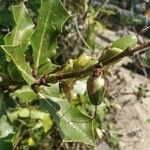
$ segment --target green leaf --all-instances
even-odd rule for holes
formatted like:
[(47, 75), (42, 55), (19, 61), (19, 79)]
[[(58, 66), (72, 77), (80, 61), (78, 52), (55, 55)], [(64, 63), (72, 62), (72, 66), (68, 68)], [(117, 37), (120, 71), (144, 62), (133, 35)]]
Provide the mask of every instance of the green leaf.
[(33, 109), (31, 112), (31, 118), (33, 119), (37, 119), (35, 120), (39, 119), (43, 122), (42, 123), (44, 129), (44, 132), (47, 132), (52, 126), (52, 121), (50, 117), (49, 113), (47, 113), (37, 110)]
[(60, 0), (41, 0), (41, 5), (38, 23), (35, 31), (32, 37), (31, 43), (33, 48), (33, 56), (35, 68), (38, 69), (41, 64), (42, 66), (43, 61), (47, 58), (52, 56), (54, 54), (54, 50), (57, 48), (56, 41), (57, 37), (61, 31), (61, 29), (64, 23), (68, 18), (69, 16), (67, 12), (63, 6)]
[[(11, 121), (14, 122), (14, 121), (20, 119), (20, 117), (23, 121), (23, 118), (25, 122), (26, 118), (29, 118), (31, 122), (34, 120), (36, 121), (36, 124), (33, 126), (32, 127), (33, 129), (41, 127), (42, 124), (44, 131), (45, 132), (47, 132), (52, 126), (52, 121), (50, 117), (49, 113), (43, 112), (37, 109), (25, 108), (17, 108), (16, 110), (8, 112), (8, 115)], [(37, 122), (37, 120), (39, 120), (42, 122)], [(28, 124), (29, 126), (29, 121)]]
[(82, 69), (86, 69), (92, 66), (97, 63), (97, 60), (90, 56), (86, 55), (86, 53), (82, 53), (78, 58), (74, 59), (70, 59), (61, 67), (63, 68), (58, 69), (58, 71), (54, 73), (56, 74), (63, 73), (67, 73), (75, 71), (75, 72), (80, 70)]
[(13, 127), (9, 124), (5, 115), (3, 115), (0, 119), (0, 138), (2, 138), (6, 137), (10, 134), (11, 134), (15, 133), (13, 131)]
[(14, 29), (9, 33), (6, 35), (5, 40), (5, 45), (17, 45), (21, 43), (22, 46), (25, 47), (27, 46), (28, 42), (28, 40), (31, 36), (33, 32), (33, 29), (34, 25), (32, 21), (24, 4), (20, 4), (22, 5), (17, 5), (12, 7), (13, 14), (16, 25)]
[(133, 48), (137, 43), (137, 37), (134, 35), (126, 35), (117, 40), (113, 42), (112, 41), (111, 47), (113, 48), (114, 47), (118, 48), (122, 50), (126, 50), (128, 48)]
[(40, 93), (38, 94), (42, 97), (41, 102), (41, 108), (46, 111), (50, 113), (51, 115), (55, 120), (59, 128), (61, 136), (64, 142), (82, 142), (88, 145), (90, 145), (94, 146), (95, 142), (95, 140), (93, 130), (93, 122), (86, 122), (91, 119), (90, 118), (82, 113), (76, 108), (72, 108), (70, 104), (64, 99), (54, 97), (50, 97)]
[(19, 82), (23, 82), (24, 81), (19, 70), (17, 68), (15, 64), (11, 61), (8, 63), (7, 71), (8, 70), (9, 77), (13, 80)]
[(0, 150), (12, 150), (13, 148), (12, 143), (10, 141), (12, 140), (12, 136), (8, 136), (5, 138), (1, 138), (0, 141)]
[(21, 73), (25, 81), (29, 84), (33, 84), (35, 81), (35, 80), (32, 76), (32, 71), (29, 65), (25, 60), (25, 56), (24, 51), (25, 51), (28, 44), (29, 44), (29, 40), (33, 32), (33, 29), (34, 25), (32, 22), (32, 21), (24, 4), (19, 5), (13, 6), (13, 14), (16, 25), (12, 32), (8, 33), (5, 38), (5, 45), (1, 46), (3, 49), (7, 54), (13, 61)]
[(43, 75), (51, 73), (53, 70), (57, 68), (57, 65), (53, 64), (50, 59), (47, 58), (44, 63), (44, 60), (43, 63), (39, 68), (38, 73), (38, 75), (42, 75), (41, 74)]
[(17, 90), (13, 93), (11, 94), (14, 96), (18, 97), (21, 103), (31, 102), (32, 101), (36, 99), (38, 95), (28, 86), (23, 86), (22, 88)]
[(2, 94), (1, 96), (0, 94), (0, 119), (2, 115), (3, 116), (4, 115), (6, 110), (5, 105), (3, 98)]
[(12, 15), (10, 11), (6, 9), (5, 10), (1, 10), (0, 13), (0, 25), (4, 27), (12, 26), (13, 22)]
[(21, 73), (25, 81), (30, 85), (34, 83), (35, 83), (35, 79), (32, 76), (32, 71), (29, 65), (25, 60), (24, 51), (23, 47), (19, 44), (20, 45), (12, 46), (7, 45), (9, 46), (5, 45), (0, 47), (4, 48), (3, 49), (7, 54), (13, 61)]

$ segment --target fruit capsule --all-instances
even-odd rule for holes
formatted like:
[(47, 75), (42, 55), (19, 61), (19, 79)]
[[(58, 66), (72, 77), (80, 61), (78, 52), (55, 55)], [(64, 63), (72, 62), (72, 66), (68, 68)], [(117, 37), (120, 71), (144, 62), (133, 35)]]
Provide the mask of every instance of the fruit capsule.
[(93, 72), (90, 76), (87, 82), (87, 90), (88, 94), (91, 104), (95, 105), (97, 105), (95, 106), (100, 105), (104, 98), (105, 90), (105, 80), (101, 77), (101, 73), (102, 69), (100, 65), (96, 66), (96, 67)]

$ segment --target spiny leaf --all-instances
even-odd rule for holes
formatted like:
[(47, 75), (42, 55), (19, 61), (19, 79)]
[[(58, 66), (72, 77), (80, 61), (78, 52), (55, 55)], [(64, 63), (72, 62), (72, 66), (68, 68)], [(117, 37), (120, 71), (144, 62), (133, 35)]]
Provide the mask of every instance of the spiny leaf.
[[(88, 145), (93, 145), (95, 144), (95, 140), (93, 132), (93, 122), (87, 122), (85, 121), (90, 120), (90, 117), (87, 116), (82, 113), (77, 109), (76, 108), (72, 108), (68, 102), (64, 99), (54, 97), (50, 97), (45, 95), (41, 93), (38, 94), (42, 97), (41, 102), (41, 108), (46, 111), (50, 113), (53, 118), (54, 118), (56, 122), (59, 127), (61, 136), (64, 142), (82, 142)], [(71, 121), (75, 121), (76, 122), (71, 122)], [(82, 123), (85, 122), (86, 122), (87, 123)]]
[(42, 66), (43, 61), (47, 58), (52, 56), (54, 54), (54, 50), (57, 48), (56, 41), (57, 37), (61, 31), (62, 26), (69, 16), (67, 12), (63, 6), (60, 0), (42, 0), (41, 2), (41, 6), (40, 11), (39, 18), (38, 22), (37, 27), (32, 37), (31, 43), (33, 48), (33, 56), (35, 68), (38, 69), (41, 64)]
[(12, 31), (6, 35), (5, 40), (5, 45), (17, 45), (21, 43), (23, 47), (27, 45), (28, 44), (28, 40), (31, 36), (33, 32), (33, 29), (34, 25), (32, 21), (24, 4), (20, 4), (22, 5), (17, 5), (12, 7), (13, 14), (16, 25)]
[(33, 84), (35, 81), (35, 80), (32, 76), (32, 71), (29, 65), (25, 60), (25, 56), (24, 51), (26, 50), (28, 43), (33, 31), (34, 24), (33, 24), (31, 19), (24, 4), (20, 4), (22, 5), (17, 5), (13, 7), (13, 14), (16, 25), (12, 32), (8, 33), (5, 38), (5, 45), (3, 45), (1, 46), (6, 53), (13, 61), (21, 73), (25, 81), (29, 84)]
[(25, 81), (30, 85), (34, 83), (35, 83), (35, 79), (32, 76), (32, 71), (29, 65), (25, 60), (24, 51), (23, 47), (19, 44), (20, 45), (12, 46), (8, 46), (6, 45), (2, 46), (3, 49), (13, 61), (21, 73)]

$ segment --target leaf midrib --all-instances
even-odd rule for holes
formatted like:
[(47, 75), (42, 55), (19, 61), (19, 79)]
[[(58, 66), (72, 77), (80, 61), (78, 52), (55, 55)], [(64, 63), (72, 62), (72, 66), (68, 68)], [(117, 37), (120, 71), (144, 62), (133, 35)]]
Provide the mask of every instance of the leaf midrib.
[(39, 50), (37, 57), (35, 65), (35, 68), (38, 68), (39, 67), (39, 63), (42, 49), (43, 42), (44, 40), (44, 36), (46, 29), (49, 18), (50, 12), (51, 12), (51, 8), (52, 4), (51, 3), (50, 9), (49, 9), (47, 17), (46, 16), (46, 21), (44, 26), (42, 35), (40, 44), (39, 48), (38, 52)]
[[(87, 134), (84, 133), (80, 128), (76, 128), (76, 127), (72, 125), (75, 123), (71, 122), (73, 123), (69, 122), (68, 121), (64, 116), (64, 115), (57, 111), (57, 109), (52, 105), (51, 104), (47, 99), (46, 101), (46, 98), (40, 93), (39, 92), (39, 96), (45, 100), (57, 113), (59, 116), (60, 117), (62, 117), (65, 122), (70, 124), (70, 126), (74, 128), (82, 134), (84, 134), (84, 135), (87, 139)], [(89, 140), (90, 141), (92, 142), (90, 143), (94, 143), (91, 141), (92, 140), (88, 138)]]

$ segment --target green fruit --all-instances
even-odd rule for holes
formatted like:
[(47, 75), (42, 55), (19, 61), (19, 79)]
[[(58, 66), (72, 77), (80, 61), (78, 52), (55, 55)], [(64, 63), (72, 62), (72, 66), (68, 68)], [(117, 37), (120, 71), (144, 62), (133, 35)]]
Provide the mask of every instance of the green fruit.
[(91, 104), (96, 105), (96, 106), (101, 104), (102, 100), (103, 102), (105, 91), (105, 81), (101, 76), (97, 77), (95, 77), (94, 78), (93, 73), (89, 78), (87, 82), (87, 90), (88, 94)]

